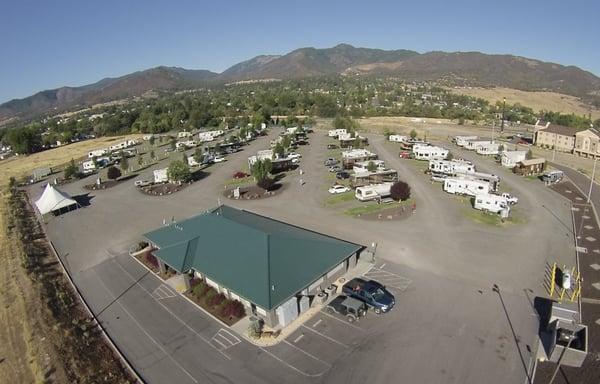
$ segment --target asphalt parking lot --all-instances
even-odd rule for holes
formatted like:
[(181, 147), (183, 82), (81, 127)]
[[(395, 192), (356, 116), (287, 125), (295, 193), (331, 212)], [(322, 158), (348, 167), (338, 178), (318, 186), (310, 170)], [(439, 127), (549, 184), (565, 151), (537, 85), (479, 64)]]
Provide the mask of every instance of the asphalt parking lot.
[[(136, 190), (131, 181), (107, 190), (90, 193), (91, 206), (48, 220), (47, 230), (78, 284), (126, 356), (149, 382), (298, 383), (418, 382), (435, 383), (523, 383), (533, 362), (526, 346), (533, 346), (537, 323), (527, 292), (541, 293), (545, 262), (573, 255), (572, 233), (564, 226), (571, 221), (570, 205), (562, 198), (540, 184), (509, 175), (502, 177), (519, 195), (531, 215), (526, 225), (503, 228), (483, 227), (463, 217), (454, 199), (397, 157), (397, 151), (375, 135), (370, 146), (412, 186), (418, 206), (415, 216), (393, 223), (360, 221), (324, 208), (321, 202), (328, 192), (321, 176), (327, 138), (321, 130), (310, 135), (311, 145), (299, 148), (306, 184), (301, 187), (297, 170), (286, 175), (284, 192), (268, 199), (252, 201), (227, 200), (222, 196), (223, 184), (247, 163), (247, 156), (267, 147), (276, 132), (253, 142), (241, 152), (228, 156), (228, 161), (211, 167), (209, 176), (170, 196), (147, 196)], [(274, 218), (364, 244), (377, 243), (377, 264), (366, 276), (381, 281), (397, 296), (396, 306), (390, 313), (380, 316), (370, 313), (353, 326), (321, 312), (279, 345), (262, 349), (230, 334), (222, 326), (168, 288), (124, 253), (143, 233), (161, 225), (164, 219), (183, 219), (215, 206), (219, 200), (236, 207), (249, 209)], [(82, 189), (89, 179), (63, 186), (72, 196), (89, 192)], [(492, 284), (500, 285), (505, 308), (491, 288)], [(32, 186), (30, 192), (35, 199), (41, 192), (41, 184)], [(560, 234), (541, 241), (530, 241), (546, 233)], [(476, 163), (491, 168), (497, 166), (478, 159)], [(145, 170), (138, 178), (148, 178), (153, 168)]]

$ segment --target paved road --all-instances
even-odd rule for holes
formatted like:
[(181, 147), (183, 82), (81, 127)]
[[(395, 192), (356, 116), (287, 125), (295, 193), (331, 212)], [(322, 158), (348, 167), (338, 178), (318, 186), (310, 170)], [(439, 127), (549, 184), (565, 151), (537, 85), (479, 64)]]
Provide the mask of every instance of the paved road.
[[(171, 196), (154, 197), (140, 194), (130, 181), (108, 190), (91, 193), (91, 206), (49, 220), (48, 233), (74, 274), (76, 282), (105, 322), (110, 333), (149, 383), (188, 382), (275, 383), (391, 381), (441, 383), (507, 383), (524, 382), (532, 361), (526, 347), (533, 345), (537, 324), (526, 290), (540, 292), (544, 264), (549, 259), (573, 254), (572, 238), (564, 223), (570, 223), (570, 209), (562, 198), (548, 191), (542, 184), (507, 175), (506, 184), (523, 194), (523, 210), (531, 213), (528, 224), (504, 228), (486, 227), (465, 218), (459, 202), (398, 157), (395, 149), (378, 136), (371, 137), (372, 149), (411, 183), (418, 203), (417, 213), (408, 219), (396, 222), (361, 221), (323, 207), (322, 202), (327, 195), (322, 162), (327, 155), (324, 149), (329, 139), (319, 130), (310, 137), (311, 145), (300, 148), (306, 185), (300, 187), (298, 170), (285, 176), (283, 192), (271, 198), (254, 201), (223, 200), (223, 185), (233, 172), (244, 167), (248, 155), (268, 146), (268, 141), (276, 135), (276, 131), (250, 144), (244, 151), (230, 156), (228, 161), (211, 167), (208, 177)], [(131, 244), (139, 240), (142, 233), (160, 226), (164, 219), (183, 219), (215, 206), (219, 198), (236, 207), (245, 208), (301, 226), (365, 244), (378, 243), (377, 257), (383, 272), (374, 275), (392, 287), (410, 280), (408, 289), (398, 291), (398, 306), (388, 315), (369, 320), (363, 335), (327, 318), (313, 328), (317, 333), (307, 329), (274, 348), (258, 348), (223, 333), (218, 324), (180, 297), (169, 297), (154, 275), (142, 276), (144, 272), (135, 261), (123, 255)], [(87, 192), (81, 188), (90, 179), (65, 186), (64, 190), (74, 195)], [(490, 288), (495, 283), (500, 285), (507, 310)], [(41, 192), (41, 185), (32, 186), (31, 195), (36, 198)], [(140, 178), (148, 178), (153, 168), (144, 171)], [(478, 160), (485, 167), (498, 167)], [(545, 241), (531, 241), (541, 235)], [(545, 233), (562, 234), (548, 238)]]
[[(554, 163), (548, 163), (553, 167), (557, 169), (562, 170), (569, 179), (573, 182), (583, 195), (587, 199), (591, 182), (591, 178), (571, 168)], [(594, 206), (596, 210), (600, 207), (600, 186), (596, 182), (592, 187), (592, 192), (590, 196), (590, 201)], [(598, 166), (597, 171), (600, 172), (600, 166)]]

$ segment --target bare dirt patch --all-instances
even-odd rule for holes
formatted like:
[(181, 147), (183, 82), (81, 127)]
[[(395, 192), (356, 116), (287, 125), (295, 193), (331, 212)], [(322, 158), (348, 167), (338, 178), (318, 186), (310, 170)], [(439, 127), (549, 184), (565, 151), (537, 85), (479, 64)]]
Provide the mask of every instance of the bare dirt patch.
[(287, 183), (275, 183), (270, 190), (264, 189), (256, 185), (244, 186), (239, 186), (239, 198), (236, 198), (234, 192), (235, 188), (229, 188), (225, 189), (223, 195), (229, 199), (242, 200), (254, 200), (267, 198), (272, 197), (280, 193), (287, 187)]

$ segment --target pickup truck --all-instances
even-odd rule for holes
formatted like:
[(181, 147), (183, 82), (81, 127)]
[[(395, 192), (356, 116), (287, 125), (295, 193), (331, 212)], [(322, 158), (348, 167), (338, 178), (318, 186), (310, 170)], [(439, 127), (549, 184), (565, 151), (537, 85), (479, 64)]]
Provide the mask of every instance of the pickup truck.
[(345, 284), (342, 290), (345, 295), (358, 299), (374, 309), (374, 312), (378, 314), (387, 312), (392, 309), (395, 304), (395, 298), (384, 286), (377, 282), (372, 280), (366, 280), (359, 278), (354, 278)]

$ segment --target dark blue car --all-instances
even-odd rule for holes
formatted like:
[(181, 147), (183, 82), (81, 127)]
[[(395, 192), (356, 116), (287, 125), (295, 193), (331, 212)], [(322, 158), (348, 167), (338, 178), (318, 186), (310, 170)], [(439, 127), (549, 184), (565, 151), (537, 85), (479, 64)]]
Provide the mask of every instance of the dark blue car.
[(359, 278), (354, 278), (343, 286), (343, 293), (351, 297), (353, 297), (364, 302), (374, 309), (374, 313), (384, 313), (390, 311), (395, 304), (395, 297), (381, 284), (372, 280), (366, 280)]

